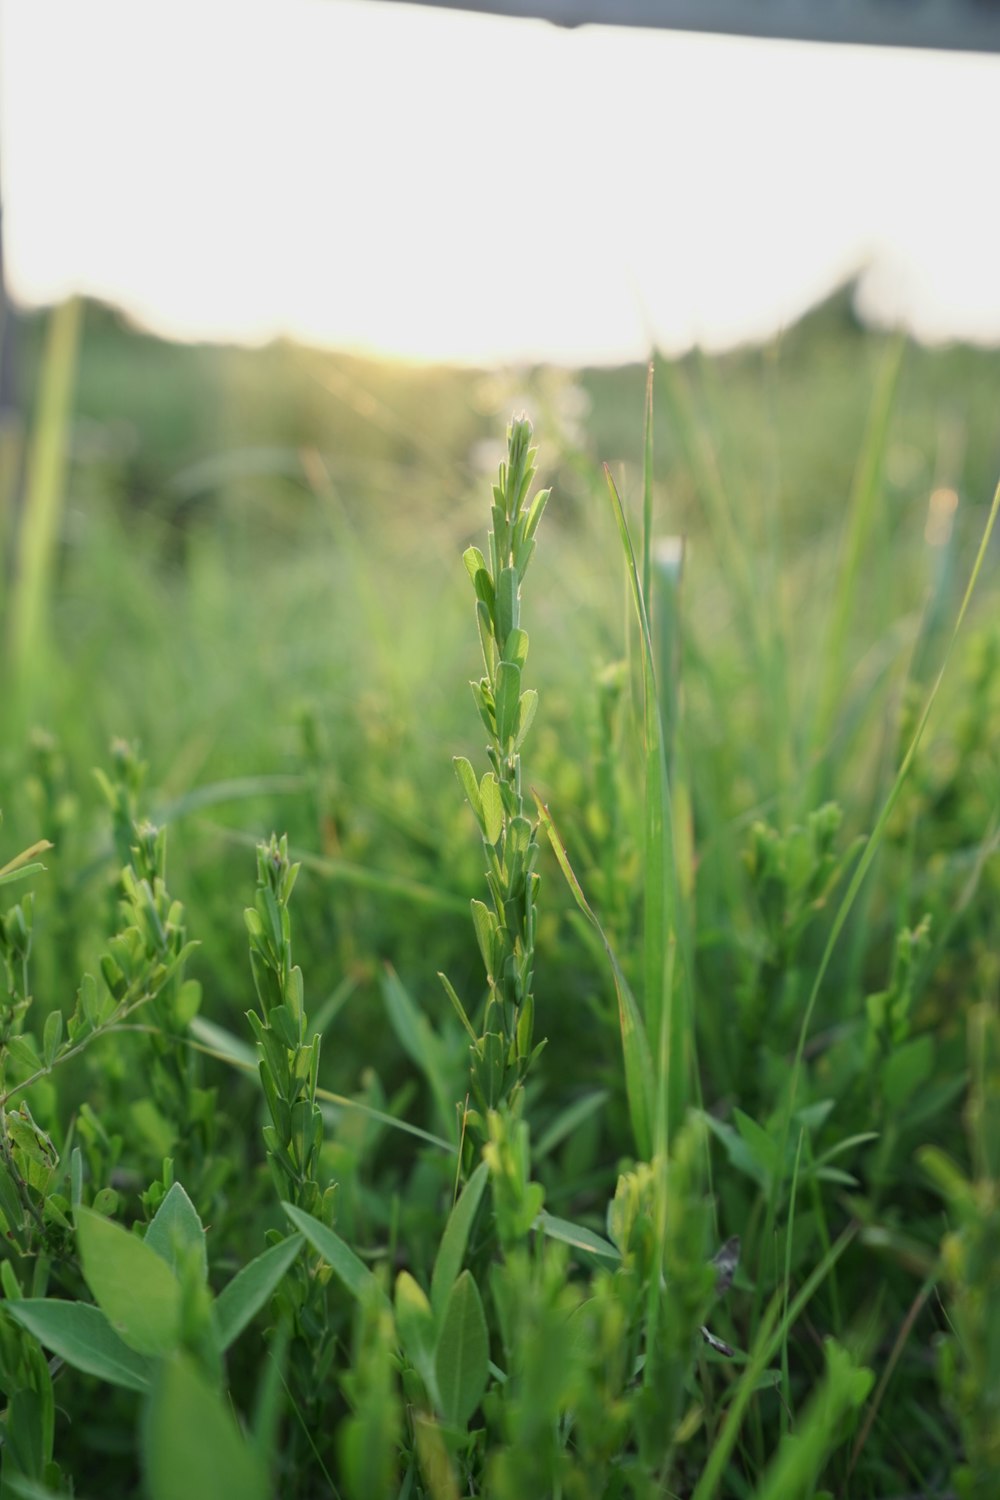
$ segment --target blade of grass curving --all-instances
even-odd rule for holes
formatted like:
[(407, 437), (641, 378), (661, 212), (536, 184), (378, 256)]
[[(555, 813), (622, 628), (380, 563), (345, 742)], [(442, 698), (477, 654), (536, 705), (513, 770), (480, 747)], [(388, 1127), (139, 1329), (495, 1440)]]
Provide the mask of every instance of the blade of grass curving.
[(382, 992), (390, 1022), (403, 1049), (424, 1075), (432, 1093), (439, 1119), (446, 1129), (456, 1129), (454, 1102), (449, 1091), (449, 1066), (447, 1049), (421, 1009), (416, 1004), (392, 966), (386, 963), (382, 975)]
[(825, 671), (820, 684), (818, 705), (813, 732), (813, 748), (821, 751), (828, 743), (838, 700), (846, 677), (845, 650), (848, 629), (858, 590), (860, 572), (876, 515), (889, 429), (905, 346), (905, 339), (900, 335), (888, 344), (878, 372), (865, 435), (854, 478), (842, 540), (839, 566), (825, 648), (822, 654)]
[(616, 955), (586, 897), (571, 865), (565, 848), (547, 807), (533, 790), (533, 796), (539, 817), (578, 908), (597, 933), (611, 965), (618, 1001), (628, 1106), (637, 1152), (645, 1160), (651, 1155), (654, 1093), (653, 1067), (648, 1038), (642, 1017)]
[(692, 1496), (692, 1500), (710, 1500), (717, 1492), (733, 1449), (738, 1439), (744, 1415), (764, 1371), (782, 1342), (832, 1268), (856, 1236), (857, 1226), (851, 1225), (839, 1238), (809, 1276), (796, 1296), (778, 1317), (785, 1298), (781, 1289), (775, 1292), (766, 1309), (746, 1365), (738, 1382), (724, 1422), (709, 1453), (707, 1461)]
[(152, 821), (159, 825), (174, 822), (187, 815), (205, 808), (228, 804), (234, 801), (296, 794), (308, 790), (311, 779), (300, 774), (266, 774), (262, 775), (226, 779), (198, 786), (155, 807), (151, 814)]
[(549, 1154), (581, 1125), (589, 1117), (604, 1106), (609, 1096), (607, 1090), (602, 1088), (589, 1093), (576, 1100), (560, 1113), (541, 1135), (537, 1144), (533, 1146), (533, 1157), (537, 1162)]
[[(191, 1035), (176, 1040), (196, 1051), (249, 1074), (258, 1075), (258, 1063), (248, 1046), (223, 1028), (196, 1016), (190, 1025)], [(338, 1109), (354, 1110), (377, 1123), (413, 1136), (452, 1154), (456, 1152), (456, 1146), (447, 1140), (421, 1128), (362, 1102), (317, 1086), (316, 1099)], [(115, 1030), (159, 1032), (159, 1027), (116, 1027)]]
[(683, 1118), (687, 1102), (689, 1034), (683, 998), (673, 981), (673, 952), (676, 934), (677, 879), (674, 855), (672, 807), (649, 621), (626, 516), (609, 467), (604, 468), (625, 559), (633, 606), (639, 622), (643, 689), (643, 727), (645, 762), (644, 927), (644, 1006), (647, 1037), (660, 1054), (659, 1041), (665, 1027), (668, 1070), (658, 1081), (665, 1094), (664, 1113), (669, 1140)]
[[(309, 851), (292, 848), (288, 854), (295, 862), (333, 883), (341, 883), (422, 906), (468, 915), (468, 898), (434, 888), (404, 877), (391, 875), (346, 861), (317, 855)], [(205, 821), (201, 825), (223, 840), (243, 846), (256, 848), (260, 841), (259, 835)]]

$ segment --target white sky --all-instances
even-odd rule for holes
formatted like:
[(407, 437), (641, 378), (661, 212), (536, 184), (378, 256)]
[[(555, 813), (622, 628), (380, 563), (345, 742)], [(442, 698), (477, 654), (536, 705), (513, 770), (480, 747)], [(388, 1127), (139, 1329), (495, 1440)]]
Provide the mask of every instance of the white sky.
[(671, 350), (697, 340), (715, 347), (774, 331), (851, 270), (869, 265), (864, 301), (881, 319), (902, 320), (924, 338), (1000, 339), (1000, 58), (745, 41), (613, 28), (561, 31), (545, 24), (354, 0), (5, 0), (0, 3), (0, 165), (8, 278), (15, 297), (35, 303), (79, 289), (121, 304), (146, 324), (173, 336), (259, 340), (284, 331), (307, 341), (418, 358), (602, 360), (645, 357), (653, 339)]

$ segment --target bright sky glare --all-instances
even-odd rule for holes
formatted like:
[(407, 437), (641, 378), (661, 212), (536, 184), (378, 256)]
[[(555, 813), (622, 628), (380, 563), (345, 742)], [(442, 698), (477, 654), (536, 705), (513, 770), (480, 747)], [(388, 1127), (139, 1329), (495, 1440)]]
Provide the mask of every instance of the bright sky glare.
[(700, 342), (714, 348), (773, 332), (850, 272), (867, 265), (862, 304), (879, 320), (902, 321), (923, 337), (1000, 341), (1000, 205), (996, 193), (1000, 116), (1000, 58), (762, 42), (612, 28), (561, 31), (547, 24), (356, 0), (1, 0), (0, 163), (7, 268), (12, 294), (30, 304), (80, 290), (120, 304), (146, 325), (174, 337), (259, 341), (283, 332), (312, 343), (423, 359), (612, 361)]

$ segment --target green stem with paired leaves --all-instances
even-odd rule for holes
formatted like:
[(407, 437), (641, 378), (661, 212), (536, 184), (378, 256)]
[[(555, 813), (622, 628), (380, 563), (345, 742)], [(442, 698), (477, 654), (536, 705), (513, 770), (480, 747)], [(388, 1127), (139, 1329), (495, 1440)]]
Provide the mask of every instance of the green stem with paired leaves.
[(455, 758), (457, 772), (483, 837), (490, 902), (472, 901), (473, 924), (487, 974), (488, 992), (481, 1030), (477, 1035), (450, 983), (441, 978), (472, 1040), (472, 1085), (479, 1107), (492, 1109), (517, 1090), (540, 1047), (533, 1047), (534, 1011), (533, 982), (537, 845), (537, 824), (524, 815), (520, 753), (537, 707), (537, 692), (521, 687), (530, 640), (521, 625), (521, 586), (535, 548), (535, 534), (550, 492), (544, 489), (528, 499), (535, 470), (531, 423), (524, 417), (514, 417), (507, 430), (508, 454), (493, 488), (492, 523), (487, 558), (479, 548), (469, 547), (463, 558), (476, 594), (476, 612), (485, 674), (470, 686), (489, 738), (486, 749), (491, 768), (478, 780), (468, 759)]

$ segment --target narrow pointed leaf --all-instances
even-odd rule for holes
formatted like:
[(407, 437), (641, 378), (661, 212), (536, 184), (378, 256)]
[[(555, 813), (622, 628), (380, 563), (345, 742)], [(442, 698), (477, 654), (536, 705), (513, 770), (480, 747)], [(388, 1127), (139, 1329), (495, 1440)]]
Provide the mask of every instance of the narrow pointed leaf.
[(389, 1307), (388, 1299), (374, 1275), (336, 1233), (311, 1215), (286, 1202), (282, 1205), (290, 1220), (305, 1237), (312, 1247), (328, 1264), (354, 1298), (361, 1301), (368, 1297), (374, 1298), (382, 1305)]
[(204, 1227), (190, 1198), (180, 1182), (175, 1182), (164, 1198), (146, 1233), (145, 1244), (152, 1249), (177, 1273), (180, 1263), (192, 1249), (197, 1253), (202, 1282), (207, 1283), (208, 1271)]
[(222, 1353), (231, 1345), (266, 1303), (296, 1258), (305, 1241), (301, 1234), (293, 1234), (286, 1240), (269, 1248), (241, 1269), (220, 1293), (215, 1304), (215, 1310), (219, 1349)]
[(431, 1283), (431, 1301), (436, 1316), (440, 1321), (451, 1289), (461, 1270), (470, 1231), (488, 1179), (488, 1165), (482, 1161), (473, 1173), (451, 1211), (440, 1244), (434, 1266)]

